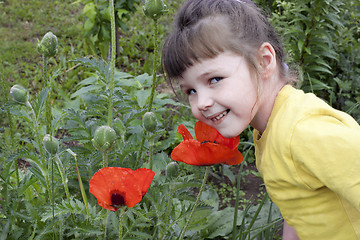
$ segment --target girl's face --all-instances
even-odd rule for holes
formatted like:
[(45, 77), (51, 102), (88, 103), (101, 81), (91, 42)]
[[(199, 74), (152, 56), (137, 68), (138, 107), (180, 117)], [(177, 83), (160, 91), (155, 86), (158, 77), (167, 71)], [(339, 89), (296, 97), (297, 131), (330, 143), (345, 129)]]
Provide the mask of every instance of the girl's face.
[(250, 124), (257, 112), (257, 88), (254, 80), (246, 61), (242, 56), (228, 52), (224, 52), (211, 59), (206, 59), (199, 62), (190, 67), (184, 72), (180, 81), (181, 90), (188, 96), (193, 115), (199, 120), (217, 129), (223, 136), (228, 138), (237, 136)]

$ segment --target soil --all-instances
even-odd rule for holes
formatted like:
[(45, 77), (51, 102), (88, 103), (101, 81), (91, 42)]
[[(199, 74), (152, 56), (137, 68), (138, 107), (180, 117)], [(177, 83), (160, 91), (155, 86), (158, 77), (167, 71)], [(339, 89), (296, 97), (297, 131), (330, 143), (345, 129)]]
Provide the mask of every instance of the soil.
[[(265, 191), (265, 187), (264, 186), (263, 181), (260, 177), (253, 174), (255, 171), (257, 174), (257, 170), (255, 164), (249, 164), (243, 167), (242, 171), (244, 172), (244, 176), (241, 181), (240, 188), (244, 195), (239, 197), (241, 202), (255, 201), (262, 198)], [(224, 176), (221, 180), (215, 177), (210, 175), (208, 180), (210, 184), (215, 185), (218, 189), (222, 188), (221, 183), (225, 183), (230, 187), (227, 189), (236, 189), (237, 182), (231, 182), (230, 179)], [(230, 205), (234, 207), (235, 201), (235, 191), (228, 191), (225, 198), (231, 198)], [(229, 203), (223, 201), (221, 194), (220, 197), (220, 208), (224, 208), (228, 206)], [(237, 167), (232, 169), (235, 176), (238, 174), (239, 168)]]

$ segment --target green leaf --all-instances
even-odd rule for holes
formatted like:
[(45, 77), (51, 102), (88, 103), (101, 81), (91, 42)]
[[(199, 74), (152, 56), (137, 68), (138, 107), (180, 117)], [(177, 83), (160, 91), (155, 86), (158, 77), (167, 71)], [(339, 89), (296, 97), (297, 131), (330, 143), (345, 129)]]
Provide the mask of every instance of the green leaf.
[(96, 8), (95, 4), (91, 2), (92, 3), (89, 3), (85, 5), (82, 13), (86, 16), (92, 21), (94, 21), (97, 14), (96, 9)]
[(317, 65), (311, 65), (313, 66), (309, 66), (307, 69), (307, 71), (317, 72), (321, 72), (331, 74), (332, 76), (332, 72), (326, 67), (321, 66)]
[(146, 102), (149, 97), (151, 93), (151, 89), (148, 89), (144, 90), (140, 90), (136, 91), (135, 95), (136, 97), (137, 102), (140, 108), (144, 108), (144, 107), (146, 104)]
[(103, 87), (99, 85), (91, 85), (89, 86), (83, 87), (81, 88), (70, 96), (71, 98), (75, 98), (75, 97), (84, 95), (90, 92), (99, 90)]
[[(218, 211), (215, 212), (210, 215), (207, 220), (208, 224), (208, 232), (210, 233), (207, 237), (209, 238), (222, 237), (227, 235), (231, 233), (232, 230), (234, 209), (232, 208), (225, 208), (224, 210)], [(239, 214), (238, 217), (239, 218), (238, 222), (241, 222), (241, 214)]]
[(79, 82), (77, 85), (87, 85), (96, 84), (98, 80), (98, 76), (96, 75), (92, 75), (94, 76), (91, 76)]
[(226, 177), (229, 178), (230, 181), (234, 184), (236, 180), (236, 178), (232, 171), (231, 170), (229, 165), (223, 165), (223, 172)]
[(297, 43), (298, 49), (300, 52), (301, 52), (303, 48), (304, 42), (302, 39), (299, 39)]
[(95, 26), (95, 22), (89, 19), (86, 19), (84, 25), (84, 30), (85, 34), (89, 34), (90, 32), (94, 27)]

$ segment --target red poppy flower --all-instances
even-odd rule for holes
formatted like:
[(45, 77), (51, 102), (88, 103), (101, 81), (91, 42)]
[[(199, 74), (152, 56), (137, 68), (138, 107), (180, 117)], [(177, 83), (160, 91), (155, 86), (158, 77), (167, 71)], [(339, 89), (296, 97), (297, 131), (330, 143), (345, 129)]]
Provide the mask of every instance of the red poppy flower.
[(120, 207), (125, 205), (129, 207), (133, 207), (142, 200), (143, 197), (146, 193), (150, 185), (155, 174), (152, 170), (144, 168), (138, 169), (134, 171), (128, 168), (111, 167), (107, 167), (101, 169), (94, 174), (89, 183), (90, 187), (90, 192), (97, 198), (99, 206), (112, 211), (116, 211)]
[(239, 164), (243, 161), (243, 157), (237, 148), (241, 138), (238, 136), (234, 138), (225, 138), (215, 129), (201, 122), (195, 122), (195, 134), (197, 139), (195, 140), (185, 126), (181, 124), (178, 128), (178, 132), (183, 136), (184, 141), (174, 148), (171, 154), (171, 158), (176, 161), (180, 161), (190, 165), (205, 166), (221, 163), (229, 165), (234, 165)]

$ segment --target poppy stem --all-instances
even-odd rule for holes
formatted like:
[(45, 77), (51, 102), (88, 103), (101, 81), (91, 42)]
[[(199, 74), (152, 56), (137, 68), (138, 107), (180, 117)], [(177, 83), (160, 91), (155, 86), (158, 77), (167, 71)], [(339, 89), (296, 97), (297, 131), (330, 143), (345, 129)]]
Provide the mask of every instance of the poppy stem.
[(89, 210), (87, 197), (82, 181), (80, 173), (78, 166), (77, 159), (77, 155), (70, 149), (65, 150), (70, 153), (74, 158), (75, 162), (77, 176), (80, 188), (81, 194), (86, 208), (87, 218), (87, 222), (89, 219)]
[(119, 240), (122, 240), (123, 238), (123, 220), (124, 216), (123, 218), (126, 208), (127, 207), (122, 207), (120, 212), (119, 219)]
[[(157, 73), (158, 49), (158, 23), (157, 19), (154, 19), (154, 39), (153, 37), (154, 43), (154, 53), (153, 66), (152, 81), (151, 94), (150, 92), (149, 103), (147, 109), (148, 112), (150, 112), (152, 108), (153, 102), (155, 96), (155, 92), (157, 83), (157, 76), (156, 71)], [(140, 149), (138, 153), (135, 165), (135, 168), (137, 168), (140, 161), (145, 141), (145, 131), (143, 131), (143, 134), (142, 139), (140, 145)]]
[(106, 167), (108, 167), (108, 154), (107, 153), (109, 152), (105, 151), (103, 153), (103, 165), (104, 169)]
[(179, 240), (183, 239), (186, 229), (189, 225), (192, 217), (194, 213), (196, 208), (198, 205), (200, 201), (201, 195), (205, 187), (205, 184), (207, 180), (208, 175), (210, 171), (210, 166), (207, 166), (206, 169), (202, 183), (202, 184), (199, 191), (197, 198), (194, 204), (193, 208), (187, 221), (184, 227), (183, 228), (179, 238), (177, 239)]
[(147, 131), (143, 130), (143, 134), (142, 139), (140, 145), (140, 149), (137, 156), (135, 165), (135, 169), (137, 169), (140, 161), (144, 146), (145, 140), (145, 136), (146, 132)]
[(53, 233), (53, 237), (55, 240), (55, 212), (54, 195), (54, 160), (51, 153), (50, 152), (51, 166), (51, 175), (52, 179), (51, 186), (52, 190), (51, 188), (52, 194), (51, 193), (52, 210), (52, 215), (53, 219), (52, 217)]
[(149, 153), (150, 169), (151, 170), (153, 170), (153, 160), (154, 144), (154, 140), (152, 135), (150, 132), (150, 137), (149, 142), (150, 146)]
[(115, 66), (116, 58), (116, 32), (115, 27), (116, 29), (114, 10), (114, 0), (110, 0), (109, 2), (110, 12), (111, 32), (111, 50), (110, 71), (110, 77), (108, 86), (109, 90), (108, 107), (108, 126), (111, 126), (113, 114), (113, 103), (114, 83)]
[(155, 91), (157, 83), (156, 77), (158, 56), (158, 24), (157, 19), (154, 19), (154, 51), (153, 68), (152, 83), (151, 94), (149, 99), (148, 112), (150, 112), (151, 111), (154, 98)]

